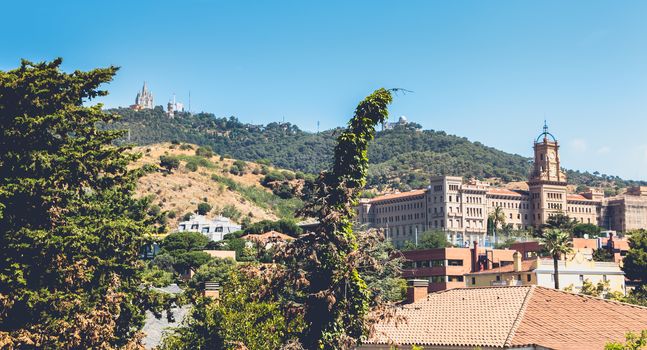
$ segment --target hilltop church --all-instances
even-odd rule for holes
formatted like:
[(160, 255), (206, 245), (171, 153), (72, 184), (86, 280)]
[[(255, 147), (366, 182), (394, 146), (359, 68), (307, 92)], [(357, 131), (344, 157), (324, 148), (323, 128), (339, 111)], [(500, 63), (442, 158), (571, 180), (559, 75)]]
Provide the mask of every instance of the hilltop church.
[(137, 94), (135, 104), (129, 107), (134, 110), (153, 109), (154, 107), (154, 100), (153, 95), (148, 89), (146, 82), (144, 82), (143, 86), (141, 91)]
[(545, 224), (552, 214), (563, 213), (582, 223), (591, 223), (610, 230), (624, 232), (647, 227), (647, 186), (630, 188), (625, 194), (605, 198), (602, 189), (592, 188), (581, 194), (567, 193), (567, 177), (561, 169), (558, 141), (544, 125), (544, 129), (534, 142), (534, 163), (528, 182), (528, 190), (514, 190), (492, 187), (486, 183), (475, 180), (464, 181), (462, 177), (452, 176), (433, 176), (427, 189), (385, 195), (360, 201), (358, 208), (358, 221), (369, 226), (383, 228), (396, 246), (402, 246), (405, 241), (414, 241), (415, 234), (434, 229), (446, 231), (454, 244), (467, 244), (475, 240), (488, 245), (486, 234), (488, 215), (499, 206), (505, 214), (506, 224), (512, 224), (515, 229), (527, 229)]

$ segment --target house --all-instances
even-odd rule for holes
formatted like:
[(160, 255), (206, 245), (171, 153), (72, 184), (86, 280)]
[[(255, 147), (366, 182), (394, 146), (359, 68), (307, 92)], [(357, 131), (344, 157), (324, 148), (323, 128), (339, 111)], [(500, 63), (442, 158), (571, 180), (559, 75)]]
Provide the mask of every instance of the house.
[(241, 226), (234, 223), (228, 218), (221, 216), (219, 216), (211, 220), (207, 219), (206, 216), (200, 215), (192, 215), (189, 220), (185, 221), (179, 223), (178, 228), (179, 232), (189, 231), (202, 233), (208, 237), (212, 241), (218, 241), (222, 240), (225, 234), (232, 233), (241, 230)]
[(433, 292), (453, 288), (460, 288), (465, 286), (464, 275), (471, 272), (495, 268), (513, 264), (513, 250), (480, 248), (477, 242), (473, 242), (474, 248), (440, 248), (403, 251), (405, 261), (402, 273), (403, 277), (409, 279), (425, 279), (429, 281), (429, 291)]
[[(473, 272), (466, 274), (466, 287), (525, 285), (537, 285), (549, 288), (554, 287), (554, 263), (552, 259), (536, 258), (532, 260), (521, 260), (521, 253), (514, 253), (514, 264), (488, 270)], [(585, 280), (595, 284), (602, 281), (609, 282), (609, 291), (626, 293), (624, 273), (616, 262), (599, 262), (587, 259), (579, 252), (567, 259), (558, 261), (559, 283), (561, 288), (571, 288), (576, 292), (580, 291)]]
[[(626, 332), (639, 332), (647, 328), (647, 308), (638, 306), (531, 285), (521, 286), (459, 288), (429, 294), (412, 292), (410, 302), (396, 306), (394, 310), (396, 317), (381, 320), (376, 323), (370, 336), (360, 349), (388, 350), (393, 349), (411, 349), (413, 345), (421, 346), (426, 350), (520, 349), (529, 350), (602, 350), (608, 341), (624, 341)], [(417, 285), (411, 283), (410, 288), (426, 291), (425, 280)]]

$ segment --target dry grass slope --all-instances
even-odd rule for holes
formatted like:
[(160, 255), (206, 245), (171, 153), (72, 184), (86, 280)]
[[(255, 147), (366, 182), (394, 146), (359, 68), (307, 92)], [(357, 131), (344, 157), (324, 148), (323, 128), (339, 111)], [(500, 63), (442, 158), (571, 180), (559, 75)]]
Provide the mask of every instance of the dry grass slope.
[(181, 159), (180, 167), (169, 174), (161, 172), (156, 172), (143, 177), (139, 182), (137, 192), (139, 196), (154, 195), (153, 203), (158, 204), (163, 211), (173, 211), (177, 214), (175, 218), (169, 218), (169, 225), (171, 229), (175, 228), (183, 215), (187, 213), (196, 211), (198, 204), (206, 200), (213, 208), (209, 215), (213, 216), (219, 214), (222, 209), (227, 206), (234, 206), (242, 215), (240, 220), (247, 215), (254, 222), (266, 219), (277, 220), (277, 215), (270, 208), (265, 208), (245, 198), (238, 192), (229, 188), (226, 184), (212, 180), (212, 174), (232, 180), (238, 184), (246, 187), (255, 186), (261, 191), (272, 192), (261, 186), (262, 174), (252, 174), (252, 170), (261, 166), (255, 163), (247, 162), (248, 172), (241, 176), (233, 175), (228, 172), (235, 160), (231, 159), (222, 159), (217, 155), (208, 158), (206, 162), (202, 161), (206, 166), (199, 166), (197, 171), (191, 171), (186, 168), (187, 160), (198, 159), (195, 155), (196, 145), (191, 145), (192, 149), (180, 149), (179, 145), (174, 145), (170, 143), (163, 143), (148, 146), (136, 147), (135, 151), (143, 154), (134, 166), (141, 166), (145, 164), (152, 164), (159, 165), (159, 156), (164, 155), (174, 156)]

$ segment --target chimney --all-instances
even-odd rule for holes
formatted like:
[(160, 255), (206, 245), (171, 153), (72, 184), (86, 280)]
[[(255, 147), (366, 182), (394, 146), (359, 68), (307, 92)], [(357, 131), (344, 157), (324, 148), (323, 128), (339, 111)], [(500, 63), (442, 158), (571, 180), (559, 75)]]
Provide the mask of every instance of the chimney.
[(614, 241), (613, 239), (614, 235), (611, 231), (609, 234), (608, 243), (607, 241), (607, 246), (610, 252), (613, 253), (615, 247), (614, 246)]
[(514, 271), (517, 272), (521, 271), (522, 267), (522, 264), (521, 253), (517, 251), (514, 254), (513, 252), (514, 267)]
[(420, 279), (414, 279), (412, 280), (408, 280), (407, 285), (407, 294), (406, 303), (413, 303), (427, 298), (428, 292), (429, 281)]
[(473, 241), (473, 246), (471, 258), (472, 266), (472, 271), (470, 272), (475, 272), (480, 271), (480, 267), (478, 259), (479, 256), (478, 251), (478, 243), (477, 241)]
[(220, 286), (218, 282), (207, 281), (203, 283), (203, 291), (202, 293), (203, 297), (207, 297), (215, 300), (219, 300)]

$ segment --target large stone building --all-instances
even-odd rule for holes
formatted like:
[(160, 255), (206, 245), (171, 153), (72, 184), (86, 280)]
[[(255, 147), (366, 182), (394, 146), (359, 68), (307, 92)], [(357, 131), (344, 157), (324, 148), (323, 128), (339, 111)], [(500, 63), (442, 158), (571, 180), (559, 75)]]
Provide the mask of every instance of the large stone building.
[(143, 86), (141, 91), (137, 94), (135, 104), (130, 107), (135, 110), (150, 109), (154, 109), (154, 101), (153, 94), (148, 90), (146, 82), (144, 82)]
[(492, 242), (486, 236), (488, 215), (499, 206), (505, 214), (507, 224), (512, 224), (515, 229), (527, 229), (545, 224), (551, 215), (563, 213), (583, 223), (590, 223), (612, 230), (624, 232), (640, 228), (647, 228), (647, 187), (632, 188), (623, 195), (605, 198), (602, 189), (592, 188), (581, 194), (568, 193), (566, 176), (561, 169), (558, 140), (545, 127), (534, 143), (534, 163), (528, 182), (528, 190), (514, 190), (492, 187), (486, 183), (475, 180), (464, 181), (462, 177), (450, 176), (440, 176), (432, 177), (428, 188), (409, 192), (389, 194), (370, 199), (361, 200), (358, 207), (358, 219), (360, 223), (386, 229), (386, 233), (396, 246), (401, 246), (406, 241), (413, 241), (418, 233), (433, 229), (444, 230), (454, 244), (468, 245), (475, 239), (485, 246), (491, 246)]

